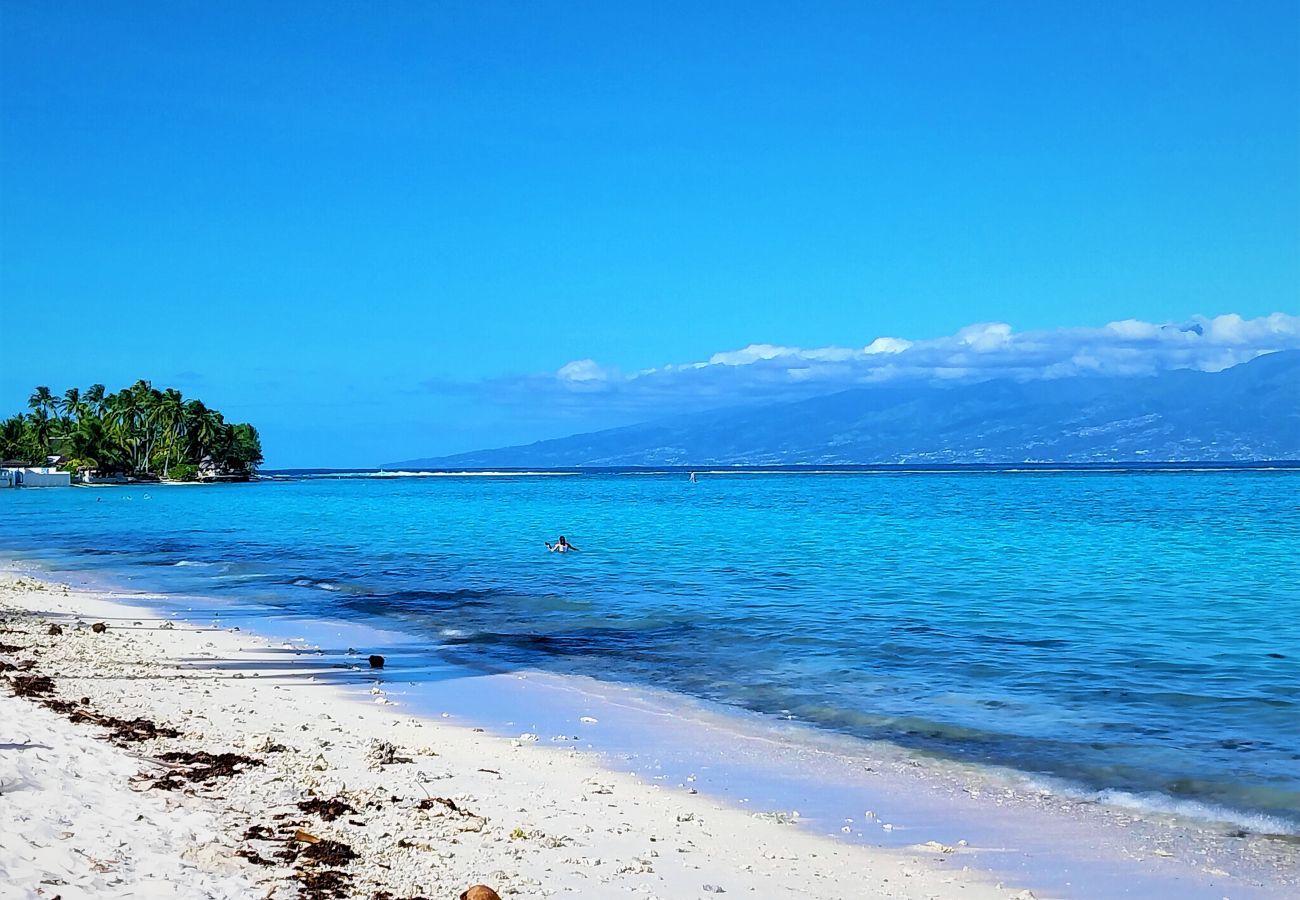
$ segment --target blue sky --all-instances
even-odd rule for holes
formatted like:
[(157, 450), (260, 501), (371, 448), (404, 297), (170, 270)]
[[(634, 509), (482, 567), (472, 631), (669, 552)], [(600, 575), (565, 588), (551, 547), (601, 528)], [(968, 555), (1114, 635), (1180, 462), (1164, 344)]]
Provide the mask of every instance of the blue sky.
[[(415, 3), (371, 4), (51, 3), (11, 0), (0, 7), (3, 79), (0, 161), (0, 410), (18, 409), (34, 384), (119, 386), (140, 377), (181, 388), (262, 429), (271, 465), (360, 465), (566, 434), (686, 408), (762, 400), (771, 379), (661, 378), (745, 347), (864, 349), (881, 337), (937, 342), (977, 323), (1008, 323), (1016, 334), (1096, 334), (1111, 322), (1187, 323), (1195, 314), (1255, 319), (1253, 352), (1293, 342), (1291, 314), (1300, 313), (1300, 12), (1295, 2), (1094, 4), (1006, 2), (747, 4)], [(8, 321), (30, 317), (63, 327), (14, 342)], [(1214, 363), (1219, 344), (1193, 359), (1172, 354), (1151, 365)], [(608, 390), (654, 368), (653, 391)]]

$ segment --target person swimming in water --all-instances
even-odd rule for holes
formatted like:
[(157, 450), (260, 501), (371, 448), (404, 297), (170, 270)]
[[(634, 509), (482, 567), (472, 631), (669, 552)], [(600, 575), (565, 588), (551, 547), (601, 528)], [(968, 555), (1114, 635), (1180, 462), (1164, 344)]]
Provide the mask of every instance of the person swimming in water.
[(576, 551), (579, 549), (568, 542), (565, 536), (561, 535), (555, 544), (549, 542), (545, 542), (549, 552), (562, 552)]

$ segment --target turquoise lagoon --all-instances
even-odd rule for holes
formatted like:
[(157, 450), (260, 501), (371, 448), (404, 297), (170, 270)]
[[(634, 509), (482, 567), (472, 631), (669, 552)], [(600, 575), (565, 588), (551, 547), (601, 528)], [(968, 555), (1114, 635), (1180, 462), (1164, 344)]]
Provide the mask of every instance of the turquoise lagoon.
[[(822, 733), (890, 743), (913, 753), (1006, 768), (1100, 797), (1122, 796), (1290, 835), (1300, 828), (1300, 470), (1138, 471), (708, 473), (693, 485), (683, 473), (599, 472), (544, 476), (281, 476), (246, 485), (0, 491), (0, 553), (81, 581), (175, 595), (214, 609), (270, 611), (291, 621), (343, 620), (402, 634), (408, 674), (540, 671), (654, 689), (748, 717), (799, 723)], [(564, 533), (581, 552), (551, 555), (542, 543)]]

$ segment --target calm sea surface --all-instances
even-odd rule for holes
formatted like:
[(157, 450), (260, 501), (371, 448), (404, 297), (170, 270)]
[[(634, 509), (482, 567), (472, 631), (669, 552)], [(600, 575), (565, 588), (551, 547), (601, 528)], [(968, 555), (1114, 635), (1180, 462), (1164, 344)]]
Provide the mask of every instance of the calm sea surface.
[[(1058, 472), (705, 476), (695, 485), (680, 475), (602, 474), (544, 477), (298, 478), (235, 486), (0, 490), (0, 553), (128, 579), (136, 587), (270, 605), (308, 616), (360, 618), (427, 638), (428, 652), (462, 665), (499, 670), (531, 668), (646, 684), (922, 751), (1067, 779), (1087, 789), (1145, 793), (1273, 817), (1283, 829), (1300, 832), (1300, 471), (1165, 473)], [(542, 542), (564, 533), (582, 552), (550, 555)]]

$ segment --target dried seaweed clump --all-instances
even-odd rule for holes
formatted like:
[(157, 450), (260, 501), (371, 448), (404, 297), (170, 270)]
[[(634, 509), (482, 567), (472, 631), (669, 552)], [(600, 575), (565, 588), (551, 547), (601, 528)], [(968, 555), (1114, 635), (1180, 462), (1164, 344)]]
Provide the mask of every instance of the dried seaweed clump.
[(159, 756), (164, 762), (179, 764), (161, 778), (154, 781), (150, 787), (166, 790), (175, 790), (183, 786), (185, 782), (204, 783), (236, 775), (247, 768), (265, 765), (262, 761), (241, 754), (229, 753), (212, 754), (205, 751), (174, 751)]
[(356, 813), (354, 808), (339, 798), (327, 799), (314, 798), (309, 800), (298, 802), (298, 809), (305, 813), (318, 816), (325, 821), (331, 822), (344, 815)]

